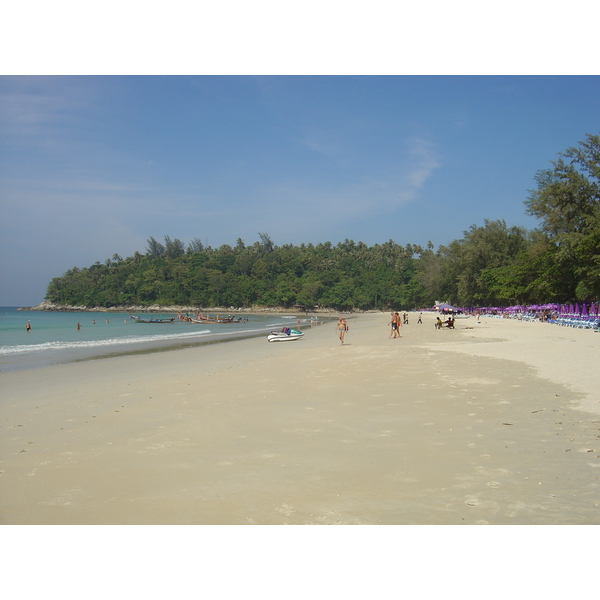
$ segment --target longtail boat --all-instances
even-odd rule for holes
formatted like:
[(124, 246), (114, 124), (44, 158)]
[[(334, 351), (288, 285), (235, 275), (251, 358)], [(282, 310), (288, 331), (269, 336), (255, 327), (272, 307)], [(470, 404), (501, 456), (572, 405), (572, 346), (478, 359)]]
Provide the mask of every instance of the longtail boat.
[(191, 318), (190, 321), (194, 323), (212, 323), (240, 323), (243, 319), (240, 317), (236, 319), (232, 316), (222, 317), (224, 316), (214, 315), (216, 316), (198, 314), (196, 319)]
[(166, 319), (143, 319), (138, 316), (130, 315), (130, 318), (134, 320), (135, 322), (140, 323), (164, 324), (169, 324), (167, 323), (173, 324), (175, 317), (173, 317)]

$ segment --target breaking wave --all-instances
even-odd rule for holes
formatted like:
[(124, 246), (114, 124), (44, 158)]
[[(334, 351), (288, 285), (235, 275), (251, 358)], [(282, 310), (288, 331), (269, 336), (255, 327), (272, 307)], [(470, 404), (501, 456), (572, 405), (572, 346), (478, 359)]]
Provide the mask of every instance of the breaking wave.
[(119, 346), (137, 344), (144, 344), (150, 342), (175, 341), (183, 341), (200, 337), (212, 333), (209, 329), (199, 332), (199, 331), (165, 335), (136, 336), (82, 341), (55, 341), (38, 344), (24, 345), (17, 345), (0, 347), (0, 355), (6, 355), (45, 351), (63, 350), (91, 349), (112, 346)]

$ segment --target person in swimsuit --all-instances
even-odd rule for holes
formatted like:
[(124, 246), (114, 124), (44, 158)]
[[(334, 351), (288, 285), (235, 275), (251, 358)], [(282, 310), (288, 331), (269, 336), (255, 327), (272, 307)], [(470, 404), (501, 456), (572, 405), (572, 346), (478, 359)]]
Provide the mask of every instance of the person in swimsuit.
[(400, 316), (398, 312), (391, 312), (391, 331), (389, 338), (396, 339), (400, 337), (400, 328), (402, 325)]
[(338, 331), (338, 336), (342, 345), (344, 345), (344, 338), (345, 334), (348, 330), (349, 329), (346, 321), (340, 316), (337, 323), (336, 328), (337, 333)]
[(396, 336), (395, 335), (397, 327), (396, 317), (394, 312), (392, 312), (391, 315), (391, 321), (387, 325), (391, 325), (391, 329), (390, 334), (387, 339), (389, 339)]
[(402, 321), (400, 316), (398, 312), (395, 313), (396, 321), (396, 333), (395, 337), (397, 338), (401, 337), (400, 333), (400, 329), (402, 326)]

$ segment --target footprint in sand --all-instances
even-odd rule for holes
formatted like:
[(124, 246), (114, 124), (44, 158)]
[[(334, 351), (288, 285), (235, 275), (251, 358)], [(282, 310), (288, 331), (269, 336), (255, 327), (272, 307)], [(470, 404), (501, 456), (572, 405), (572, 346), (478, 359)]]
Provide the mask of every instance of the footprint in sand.
[(500, 483), (495, 481), (491, 481), (493, 482), (489, 482), (488, 485), (493, 488), (496, 488), (500, 486)]
[(287, 516), (290, 516), (296, 512), (292, 505), (291, 506), (287, 504), (283, 504), (279, 507), (276, 507), (276, 511), (281, 513)]
[(479, 456), (484, 459), (488, 459), (492, 457), (488, 454), (483, 454)]

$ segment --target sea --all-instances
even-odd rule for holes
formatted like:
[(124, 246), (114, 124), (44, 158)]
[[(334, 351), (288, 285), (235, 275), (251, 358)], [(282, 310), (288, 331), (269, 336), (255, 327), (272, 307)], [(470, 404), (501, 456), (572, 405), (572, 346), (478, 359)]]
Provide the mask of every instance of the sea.
[[(245, 320), (239, 323), (223, 324), (195, 324), (176, 319), (172, 324), (151, 324), (135, 322), (128, 313), (24, 311), (14, 307), (0, 307), (0, 373), (121, 355), (154, 352), (193, 347), (206, 344), (233, 341), (249, 337), (266, 335), (285, 326), (294, 327), (310, 324), (310, 320), (303, 315), (258, 315), (236, 313)], [(173, 317), (175, 313), (142, 313), (141, 318), (154, 319)], [(32, 328), (27, 332), (27, 322)]]

